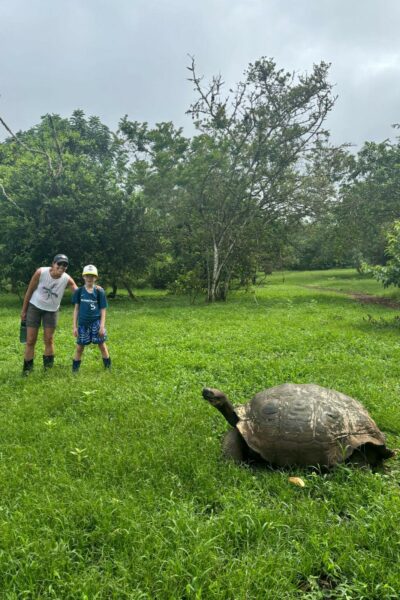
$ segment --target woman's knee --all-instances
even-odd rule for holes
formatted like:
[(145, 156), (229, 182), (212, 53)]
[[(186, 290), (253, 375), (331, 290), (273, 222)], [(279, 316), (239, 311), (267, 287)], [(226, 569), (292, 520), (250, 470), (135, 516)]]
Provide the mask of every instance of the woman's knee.
[(35, 348), (37, 340), (37, 333), (33, 334), (33, 335), (28, 333), (28, 334), (26, 337), (26, 346), (32, 350)]
[(31, 339), (33, 338), (26, 340), (26, 347), (32, 350), (34, 349), (36, 344), (37, 338)]
[(26, 346), (31, 347), (29, 348), (34, 348), (36, 344), (38, 335), (38, 330), (34, 328), (29, 327), (28, 329), (27, 327), (27, 333)]
[(54, 330), (44, 329), (44, 333), (43, 336), (45, 344), (53, 344), (54, 340)]

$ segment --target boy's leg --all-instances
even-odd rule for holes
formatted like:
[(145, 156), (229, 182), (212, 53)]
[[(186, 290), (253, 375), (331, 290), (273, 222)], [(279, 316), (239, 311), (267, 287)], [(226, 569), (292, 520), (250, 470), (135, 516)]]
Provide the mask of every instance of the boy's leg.
[(79, 371), (79, 370), (81, 363), (81, 358), (84, 351), (84, 346), (77, 343), (76, 347), (76, 351), (73, 360), (72, 367), (72, 371), (75, 372)]
[(105, 343), (104, 342), (98, 344), (99, 349), (101, 353), (103, 360), (104, 367), (107, 369), (111, 369), (111, 360), (108, 349)]
[(92, 343), (97, 344), (101, 353), (103, 361), (104, 366), (107, 370), (111, 368), (111, 360), (108, 349), (106, 343), (107, 338), (107, 334), (105, 330), (104, 337), (99, 337), (100, 321), (99, 319), (98, 321), (92, 324), (91, 333), (91, 339)]
[(84, 351), (85, 346), (80, 344), (77, 344), (76, 347), (75, 355), (74, 356), (74, 360), (79, 360), (80, 362), (83, 353)]
[(109, 352), (105, 342), (98, 344), (99, 349), (103, 358), (109, 358)]

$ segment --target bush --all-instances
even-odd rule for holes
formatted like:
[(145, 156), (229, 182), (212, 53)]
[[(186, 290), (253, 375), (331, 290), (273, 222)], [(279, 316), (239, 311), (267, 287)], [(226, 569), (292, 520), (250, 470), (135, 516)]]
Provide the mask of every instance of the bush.
[(362, 266), (362, 272), (370, 274), (377, 280), (382, 283), (385, 288), (393, 285), (400, 288), (400, 221), (395, 221), (391, 229), (386, 236), (387, 242), (385, 253), (388, 257), (388, 260), (385, 266), (372, 266), (364, 263)]

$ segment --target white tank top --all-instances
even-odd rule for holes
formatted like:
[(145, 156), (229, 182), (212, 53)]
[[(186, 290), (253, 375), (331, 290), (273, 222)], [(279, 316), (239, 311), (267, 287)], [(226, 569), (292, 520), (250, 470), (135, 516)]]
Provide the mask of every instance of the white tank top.
[(30, 302), (39, 309), (54, 312), (58, 310), (66, 287), (69, 281), (69, 276), (64, 272), (60, 278), (56, 279), (50, 276), (50, 267), (42, 267), (40, 270), (40, 274), (39, 283), (31, 298)]

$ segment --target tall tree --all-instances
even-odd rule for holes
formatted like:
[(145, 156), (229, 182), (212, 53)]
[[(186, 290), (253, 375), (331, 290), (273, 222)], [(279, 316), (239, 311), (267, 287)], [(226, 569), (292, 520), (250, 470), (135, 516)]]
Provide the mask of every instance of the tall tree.
[(152, 245), (157, 259), (153, 267), (159, 272), (154, 279), (163, 280), (164, 284), (171, 283), (180, 275), (183, 255), (178, 242), (182, 234), (182, 211), (184, 204), (181, 197), (185, 194), (187, 179), (187, 169), (190, 153), (190, 140), (184, 137), (181, 130), (169, 122), (159, 123), (151, 129), (148, 124), (130, 120), (124, 116), (119, 125), (119, 133), (129, 156), (129, 166), (127, 174), (127, 189), (140, 198), (140, 204), (147, 217), (147, 225), (146, 236), (143, 243)]
[(144, 245), (141, 231), (146, 228), (146, 216), (139, 197), (131, 188), (127, 179), (127, 166), (129, 158), (120, 139), (95, 117), (86, 118), (82, 111), (75, 111), (69, 120), (55, 115), (46, 115), (38, 126), (26, 132), (11, 135), (0, 147), (0, 229), (1, 233), (0, 256), (3, 277), (15, 281), (26, 282), (35, 267), (53, 256), (55, 251), (61, 249), (69, 254), (72, 269), (78, 276), (84, 263), (96, 261), (102, 273), (115, 285), (125, 285), (132, 296), (131, 286), (133, 278), (144, 271), (151, 255), (155, 252), (155, 245)]
[(328, 64), (316, 65), (310, 75), (296, 77), (277, 68), (274, 62), (263, 58), (247, 68), (244, 80), (224, 98), (222, 77), (217, 77), (204, 89), (193, 60), (189, 68), (197, 98), (188, 111), (193, 117), (198, 133), (188, 141), (171, 124), (163, 123), (150, 130), (147, 124), (122, 120), (120, 129), (132, 154), (130, 181), (136, 190), (143, 194), (146, 203), (161, 220), (158, 227), (165, 230), (168, 251), (174, 259), (176, 277), (199, 290), (204, 290), (209, 301), (225, 299), (232, 278), (246, 279), (254, 273), (258, 262), (264, 261), (272, 229), (283, 231), (285, 222), (290, 223), (296, 215), (304, 215), (308, 200), (302, 189), (300, 159), (305, 156), (322, 130), (324, 119), (334, 103), (327, 78)]
[(340, 200), (336, 213), (338, 224), (338, 236), (344, 240), (351, 240), (352, 245), (361, 258), (371, 263), (385, 263), (386, 234), (392, 223), (400, 218), (400, 139), (395, 141), (387, 140), (381, 143), (367, 142), (354, 158), (354, 162), (350, 177), (346, 179), (341, 189)]
[(202, 234), (199, 247), (206, 268), (208, 301), (225, 298), (230, 280), (235, 270), (235, 256), (253, 252), (251, 246), (257, 224), (260, 232), (277, 221), (290, 217), (295, 213), (304, 214), (304, 199), (299, 181), (299, 161), (307, 152), (322, 129), (325, 118), (334, 103), (330, 85), (327, 80), (328, 64), (314, 65), (311, 75), (297, 76), (277, 68), (273, 60), (263, 58), (246, 68), (244, 81), (224, 96), (222, 76), (214, 77), (208, 86), (203, 86), (201, 78), (197, 74), (193, 59), (189, 69), (197, 97), (189, 110), (199, 134), (192, 142), (191, 172), (186, 197), (190, 219), (202, 222)]

